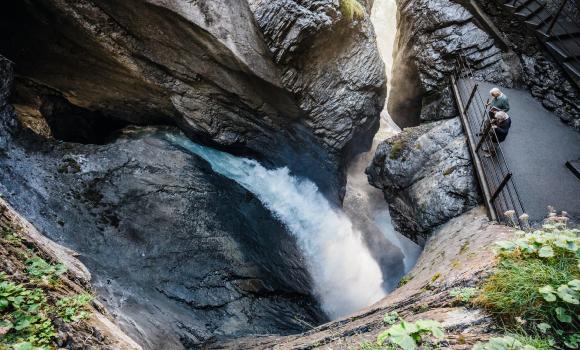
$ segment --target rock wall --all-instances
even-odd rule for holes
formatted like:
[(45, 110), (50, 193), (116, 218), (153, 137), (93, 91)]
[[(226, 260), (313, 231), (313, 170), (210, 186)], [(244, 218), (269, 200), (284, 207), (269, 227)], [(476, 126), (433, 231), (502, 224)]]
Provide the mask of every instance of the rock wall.
[(446, 332), (445, 341), (439, 344), (439, 348), (452, 349), (471, 349), (475, 343), (486, 340), (494, 335), (495, 326), (493, 319), (481, 310), (462, 306), (449, 292), (454, 288), (469, 286), (473, 287), (489, 273), (496, 262), (492, 247), (495, 241), (509, 239), (513, 234), (513, 230), (503, 226), (489, 224), (483, 207), (479, 207), (453, 219), (435, 231), (429, 239), (417, 264), (407, 276), (407, 282), (385, 298), (374, 305), (351, 316), (322, 325), (302, 334), (284, 337), (267, 337), (240, 339), (226, 344), (216, 344), (213, 349), (307, 349), (318, 348), (349, 349), (358, 348), (367, 341), (375, 341), (378, 334), (388, 328), (383, 319), (386, 314), (395, 311), (406, 320), (411, 322), (421, 319), (431, 319), (441, 322)]
[[(271, 165), (287, 165), (300, 174), (310, 177), (332, 196), (337, 197), (344, 182), (341, 172), (344, 158), (357, 143), (369, 143), (377, 126), (385, 91), (384, 68), (378, 53), (368, 17), (353, 24), (343, 18), (337, 1), (281, 1), (271, 2), (226, 0), (208, 2), (143, 0), (118, 1), (108, 0), (26, 0), (2, 5), (0, 30), (5, 34), (0, 42), (0, 52), (13, 60), (23, 85), (39, 84), (44, 87), (34, 94), (22, 93), (14, 97), (19, 114), (42, 116), (48, 95), (63, 99), (87, 112), (75, 114), (110, 125), (112, 119), (139, 125), (167, 124), (176, 125), (192, 138), (235, 153), (252, 155)], [(52, 118), (51, 126), (66, 123), (66, 118)], [(310, 163), (318, 165), (316, 172), (310, 167)], [(80, 129), (85, 123), (76, 122)], [(87, 123), (92, 129), (95, 123)]]
[(382, 190), (389, 203), (389, 210), (397, 231), (401, 232), (423, 246), (431, 230), (477, 205), (479, 197), (470, 157), (463, 135), (462, 127), (458, 117), (406, 129), (401, 133), (381, 143), (378, 147), (371, 163), (366, 170), (370, 184)]
[(392, 118), (402, 127), (417, 125), (422, 122), (455, 117), (457, 112), (449, 87), (448, 77), (455, 67), (456, 54), (462, 53), (475, 71), (476, 76), (484, 78), (488, 81), (504, 84), (510, 86), (512, 82), (512, 73), (501, 51), (494, 42), (493, 38), (477, 26), (475, 18), (466, 8), (455, 2), (448, 0), (435, 1), (431, 0), (398, 0), (398, 31), (396, 44), (393, 76), (391, 81), (392, 91), (390, 95), (388, 107)]
[[(54, 243), (42, 235), (24, 218), (17, 213), (4, 199), (0, 198), (0, 261), (0, 270), (4, 273), (3, 280), (23, 284), (30, 289), (40, 289), (48, 300), (48, 303), (81, 294), (94, 293), (90, 284), (90, 274), (85, 266), (75, 257), (76, 252)], [(105, 350), (113, 348), (120, 350), (141, 350), (143, 349), (123, 332), (112, 322), (112, 318), (98, 301), (93, 301), (86, 306), (87, 317), (78, 322), (68, 324), (64, 322), (52, 322), (56, 334), (53, 345), (57, 345), (62, 348), (78, 350), (89, 347), (96, 350)], [(47, 288), (47, 283), (36, 281), (28, 277), (26, 259), (32, 253), (50, 263), (60, 263), (66, 265), (67, 271), (58, 277), (58, 288), (51, 287)], [(8, 329), (4, 329), (4, 336)]]
[(162, 132), (180, 132), (174, 128), (128, 128), (113, 142), (102, 145), (69, 143), (46, 139), (18, 126), (16, 115), (5, 99), (12, 80), (10, 62), (0, 58), (0, 141), (0, 193), (20, 214), (29, 219), (46, 237), (75, 250), (92, 275), (97, 295), (123, 329), (145, 349), (174, 349), (193, 348), (209, 340), (252, 334), (288, 334), (303, 330), (306, 324), (316, 324), (326, 319), (311, 295), (311, 283), (294, 240), (253, 195), (231, 181), (216, 175), (205, 161), (175, 147), (163, 139)]

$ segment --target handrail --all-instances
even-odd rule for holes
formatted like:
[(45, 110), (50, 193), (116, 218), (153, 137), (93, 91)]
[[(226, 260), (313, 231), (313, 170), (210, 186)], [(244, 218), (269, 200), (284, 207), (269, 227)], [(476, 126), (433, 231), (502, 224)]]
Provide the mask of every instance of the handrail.
[[(477, 177), (481, 187), (484, 200), (490, 219), (523, 227), (525, 223), (521, 221), (520, 216), (526, 212), (521, 200), (517, 188), (495, 131), (491, 126), (491, 120), (489, 114), (490, 109), (489, 105), (482, 96), (475, 81), (474, 73), (467, 59), (463, 54), (459, 54), (456, 60), (456, 66), (451, 78), (451, 84), (460, 113), (461, 118), (467, 137), (468, 147), (470, 151)], [(494, 155), (488, 157), (483, 156), (484, 148)], [(505, 216), (512, 210), (512, 216)]]

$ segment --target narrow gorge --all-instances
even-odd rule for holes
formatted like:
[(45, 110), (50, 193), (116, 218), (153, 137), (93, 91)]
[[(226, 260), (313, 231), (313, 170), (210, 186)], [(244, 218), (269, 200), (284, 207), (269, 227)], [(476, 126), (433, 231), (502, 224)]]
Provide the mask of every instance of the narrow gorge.
[[(99, 349), (395, 349), (434, 348), (466, 349), (504, 333), (496, 316), (484, 307), (459, 302), (449, 290), (478, 289), (499, 262), (493, 249), (495, 242), (514, 239), (516, 228), (489, 220), (490, 210), (481, 186), (450, 79), (459, 55), (465, 56), (477, 80), (524, 91), (557, 116), (568, 133), (578, 126), (578, 89), (535, 39), (501, 16), (497, 7), (484, 1), (420, 0), (22, 0), (0, 4), (0, 238), (2, 259), (0, 277), (0, 350)], [(432, 320), (445, 331), (445, 340), (433, 343), (421, 334), (409, 348), (391, 339), (380, 345), (376, 337), (389, 326), (388, 317), (407, 321)], [(580, 214), (576, 199), (570, 200), (567, 217), (572, 228)], [(38, 301), (16, 303), (12, 293), (20, 288), (24, 299), (41, 292)], [(522, 35), (529, 45), (505, 48), (502, 41), (516, 42)], [(570, 137), (572, 152), (580, 140), (576, 131)]]

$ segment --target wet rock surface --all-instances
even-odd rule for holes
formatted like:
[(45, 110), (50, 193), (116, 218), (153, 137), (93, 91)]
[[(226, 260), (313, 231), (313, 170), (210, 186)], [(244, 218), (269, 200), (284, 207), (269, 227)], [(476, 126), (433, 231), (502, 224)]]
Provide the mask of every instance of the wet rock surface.
[(215, 175), (204, 161), (170, 145), (153, 131), (134, 130), (110, 144), (101, 146), (46, 142), (20, 142), (0, 155), (0, 192), (20, 212), (50, 238), (77, 251), (92, 274), (99, 297), (131, 336), (146, 349), (172, 349), (191, 348), (210, 339), (260, 333), (286, 334), (302, 330), (305, 323), (312, 324), (325, 319), (310, 295), (310, 279), (301, 262), (302, 258), (292, 238), (254, 196), (231, 181)]
[(371, 163), (367, 169), (369, 183), (382, 190), (389, 204), (390, 213), (397, 230), (420, 244), (424, 244), (429, 232), (439, 225), (477, 205), (479, 197), (470, 157), (459, 119), (455, 118), (447, 120), (423, 124), (417, 127), (409, 128), (380, 144)]
[[(37, 95), (21, 94), (16, 107), (25, 112), (46, 104), (47, 97), (63, 99), (87, 112), (76, 115), (110, 125), (113, 118), (125, 124), (152, 125), (165, 124), (176, 125), (190, 137), (237, 154), (251, 155), (270, 165), (287, 165), (297, 173), (309, 177), (332, 196), (338, 198), (344, 182), (341, 170), (355, 138), (361, 143), (370, 142), (384, 103), (385, 84), (383, 63), (380, 59), (368, 17), (353, 24), (343, 19), (336, 1), (250, 1), (224, 0), (210, 2), (141, 0), (111, 1), (28, 0), (2, 5), (0, 30), (6, 34), (0, 41), (0, 51), (17, 63), (16, 69), (24, 86), (32, 81), (54, 91), (37, 89)], [(309, 164), (317, 164), (317, 171), (310, 171)]]
[(365, 342), (376, 341), (377, 335), (388, 328), (384, 321), (385, 315), (393, 311), (406, 320), (413, 322), (419, 319), (430, 319), (440, 321), (445, 329), (445, 341), (437, 345), (441, 348), (463, 350), (471, 349), (475, 343), (485, 341), (502, 330), (497, 327), (491, 317), (480, 309), (462, 307), (449, 293), (451, 289), (459, 287), (474, 287), (491, 271), (496, 262), (492, 248), (495, 241), (510, 239), (513, 235), (513, 230), (504, 226), (490, 224), (486, 217), (484, 208), (478, 207), (451, 220), (437, 229), (429, 239), (417, 264), (407, 276), (407, 282), (381, 301), (358, 313), (349, 317), (322, 325), (302, 334), (282, 337), (243, 338), (224, 344), (217, 344), (211, 348), (222, 349), (307, 349), (316, 348), (349, 349), (358, 348)]
[(14, 110), (5, 100), (12, 80), (12, 64), (4, 59), (0, 59), (0, 194), (47, 237), (77, 252), (81, 261), (89, 268), (98, 297), (126, 332), (146, 349), (179, 349), (196, 347), (207, 341), (247, 334), (265, 333), (286, 334), (303, 330), (306, 324), (315, 324), (326, 319), (310, 295), (311, 283), (294, 240), (253, 195), (231, 181), (215, 174), (206, 162), (172, 145), (162, 137), (164, 132), (180, 132), (173, 128), (125, 129), (112, 144), (88, 145), (47, 140), (19, 126)]

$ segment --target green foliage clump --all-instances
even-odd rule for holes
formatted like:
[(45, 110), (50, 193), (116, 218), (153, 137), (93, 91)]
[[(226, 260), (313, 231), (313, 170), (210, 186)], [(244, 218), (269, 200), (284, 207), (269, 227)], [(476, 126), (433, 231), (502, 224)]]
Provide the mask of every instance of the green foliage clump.
[(20, 284), (2, 280), (0, 283), (0, 315), (2, 316), (0, 324), (0, 345), (16, 349), (30, 349), (41, 350), (48, 349), (56, 333), (52, 322), (48, 316), (48, 311), (46, 298), (41, 289), (29, 289)]
[(546, 339), (552, 339), (555, 345), (576, 349), (580, 340), (578, 329), (580, 325), (580, 249), (580, 230), (567, 228), (563, 217), (551, 216), (550, 220), (541, 229), (533, 232), (519, 232), (516, 240), (498, 242), (500, 262), (498, 268), (483, 284), (480, 295), (475, 299), (475, 304), (484, 307), (514, 328), (521, 327), (530, 332), (542, 332)]
[(397, 312), (391, 312), (385, 316), (384, 321), (392, 326), (379, 334), (377, 338), (376, 342), (368, 342), (360, 346), (358, 350), (394, 350), (398, 349), (409, 350), (413, 350), (417, 349), (421, 346), (429, 347), (445, 337), (442, 328), (438, 322), (431, 320), (419, 320), (413, 323), (407, 322), (399, 318)]
[(34, 279), (47, 281), (52, 284), (57, 283), (58, 277), (67, 271), (66, 266), (62, 264), (51, 264), (47, 262), (43, 259), (37, 256), (31, 258), (26, 261), (26, 270), (29, 276), (30, 276)]
[(392, 145), (390, 153), (390, 159), (395, 160), (399, 158), (406, 144), (403, 140), (397, 140), (392, 143)]
[(463, 287), (461, 288), (455, 288), (450, 291), (450, 295), (454, 297), (459, 301), (465, 303), (469, 302), (471, 299), (477, 295), (479, 291), (477, 288), (469, 287)]
[(94, 298), (89, 294), (85, 293), (70, 297), (63, 298), (57, 302), (56, 307), (57, 313), (60, 318), (67, 323), (74, 322), (78, 321), (82, 319), (88, 318), (89, 315), (86, 309), (88, 303)]
[(363, 19), (365, 15), (365, 8), (356, 0), (340, 0), (340, 11), (346, 19), (350, 21)]
[(408, 283), (408, 282), (413, 278), (409, 276), (405, 276), (403, 277), (402, 277), (398, 284), (398, 287), (401, 287)]
[(491, 338), (487, 343), (479, 343), (474, 346), (472, 350), (548, 350), (553, 348), (551, 344), (547, 340), (535, 337), (517, 336), (506, 335), (508, 336)]

